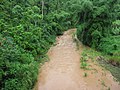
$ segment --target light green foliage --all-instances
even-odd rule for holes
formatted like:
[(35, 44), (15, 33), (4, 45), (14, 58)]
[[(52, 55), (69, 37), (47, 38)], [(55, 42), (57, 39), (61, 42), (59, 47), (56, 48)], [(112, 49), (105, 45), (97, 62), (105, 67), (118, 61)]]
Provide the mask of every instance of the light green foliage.
[(81, 64), (80, 67), (83, 69), (87, 70), (88, 68), (88, 62), (87, 64), (88, 59), (87, 54), (86, 55), (83, 51), (82, 56), (80, 60)]
[(81, 68), (83, 69), (87, 69), (88, 64), (84, 61), (81, 61)]

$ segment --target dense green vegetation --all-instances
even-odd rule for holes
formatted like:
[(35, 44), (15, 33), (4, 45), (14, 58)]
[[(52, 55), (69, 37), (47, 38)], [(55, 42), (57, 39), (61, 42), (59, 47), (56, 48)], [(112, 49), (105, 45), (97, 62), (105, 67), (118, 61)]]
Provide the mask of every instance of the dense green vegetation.
[(89, 46), (105, 53), (105, 54), (109, 54), (111, 59), (116, 61), (119, 62), (120, 62), (120, 29), (120, 1), (118, 0), (85, 0), (85, 1), (80, 3), (82, 8), (79, 12), (80, 21), (80, 25), (78, 27), (77, 35), (79, 39), (80, 40), (85, 44)]
[(111, 59), (120, 62), (120, 60), (118, 56), (120, 56), (120, 1), (118, 0), (0, 0), (0, 89), (3, 90), (28, 90), (32, 89), (35, 82), (36, 82), (39, 65), (43, 59), (46, 55), (46, 53), (50, 47), (54, 42), (57, 35), (61, 35), (63, 32), (69, 28), (76, 27), (76, 25), (78, 29), (77, 32), (77, 38), (85, 44), (103, 52), (112, 56)]
[(55, 40), (56, 35), (58, 35), (62, 34), (63, 30), (66, 30), (69, 24), (69, 22), (67, 22), (67, 18), (69, 14), (61, 10), (58, 10), (58, 1), (48, 0), (47, 0), (43, 2), (40, 0), (4, 0), (0, 1), (0, 90), (28, 90), (32, 89), (34, 84), (36, 81), (38, 72), (39, 64), (43, 58), (47, 55), (45, 55), (47, 51), (53, 43)]

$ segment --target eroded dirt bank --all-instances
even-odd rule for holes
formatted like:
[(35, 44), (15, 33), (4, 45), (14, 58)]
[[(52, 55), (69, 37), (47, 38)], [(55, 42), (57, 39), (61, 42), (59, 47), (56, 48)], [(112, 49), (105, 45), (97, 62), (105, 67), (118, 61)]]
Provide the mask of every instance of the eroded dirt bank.
[[(82, 46), (79, 50), (76, 50), (76, 45), (73, 41), (72, 34), (73, 36), (73, 32), (75, 32), (75, 29), (72, 29), (67, 31), (62, 36), (58, 37), (57, 38), (56, 46), (51, 47), (51, 48), (48, 53), (50, 60), (51, 61), (47, 62), (42, 66), (41, 71), (38, 77), (38, 81), (35, 87), (35, 90), (120, 90), (120, 85), (114, 80), (112, 76), (109, 72), (105, 70), (94, 62), (89, 61), (90, 67), (93, 69), (86, 71), (80, 68), (80, 59), (82, 50)], [(87, 71), (88, 76), (86, 77), (84, 77), (84, 75)]]

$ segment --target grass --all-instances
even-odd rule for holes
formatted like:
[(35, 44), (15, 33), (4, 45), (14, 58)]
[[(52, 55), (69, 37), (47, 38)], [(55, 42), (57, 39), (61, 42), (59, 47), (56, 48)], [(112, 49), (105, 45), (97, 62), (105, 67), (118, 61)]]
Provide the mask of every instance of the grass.
[(112, 64), (108, 63), (105, 61), (97, 61), (101, 64), (100, 65), (104, 67), (111, 72), (111, 73), (117, 80), (118, 81), (120, 82), (120, 67), (113, 66)]
[(102, 85), (106, 87), (105, 83), (102, 79), (101, 84)]
[[(88, 65), (89, 67), (87, 60), (89, 57), (92, 61), (96, 61), (95, 60), (99, 61), (97, 62), (103, 67), (110, 71), (111, 73), (117, 80), (118, 81), (120, 82), (120, 66), (112, 65), (114, 64), (110, 63), (110, 60), (115, 58), (114, 57), (106, 56), (108, 55), (103, 55), (103, 53), (98, 52), (90, 48), (84, 48), (81, 59), (81, 68), (86, 70), (87, 68), (88, 70)], [(97, 59), (97, 57), (101, 57), (100, 56), (104, 58), (100, 60), (98, 60)], [(109, 87), (108, 90), (110, 90)]]
[(85, 77), (89, 76), (88, 75), (85, 71), (84, 76)]
[(108, 58), (109, 62), (110, 63), (115, 66), (119, 66), (120, 68), (120, 56), (108, 56), (109, 60)]
[[(81, 64), (80, 65), (81, 68), (86, 70), (87, 68), (88, 70), (88, 65), (89, 67), (87, 60), (87, 58), (89, 58), (93, 61), (95, 61), (96, 59), (98, 61), (100, 65), (104, 67), (111, 72), (111, 73), (117, 80), (118, 81), (120, 82), (120, 56), (110, 56), (105, 54), (101, 52), (95, 51), (94, 49), (84, 46), (82, 46), (83, 50), (81, 59), (80, 60)], [(82, 44), (78, 41), (75, 41), (77, 45), (76, 46), (78, 47), (82, 45), (79, 44)], [(98, 60), (97, 59), (97, 57), (99, 57), (102, 56), (103, 58), (103, 60)], [(110, 88), (107, 89), (110, 90)], [(119, 66), (118, 64), (119, 62)], [(84, 76), (86, 76), (85, 74)]]
[(85, 62), (81, 62), (81, 68), (83, 69), (87, 69), (88, 64)]
[(109, 88), (106, 90), (110, 90), (110, 86)]
[(82, 54), (82, 58), (81, 56), (80, 63), (81, 61), (80, 67), (85, 70), (89, 69), (88, 66), (89, 66), (87, 62), (88, 60), (87, 54), (83, 53)]

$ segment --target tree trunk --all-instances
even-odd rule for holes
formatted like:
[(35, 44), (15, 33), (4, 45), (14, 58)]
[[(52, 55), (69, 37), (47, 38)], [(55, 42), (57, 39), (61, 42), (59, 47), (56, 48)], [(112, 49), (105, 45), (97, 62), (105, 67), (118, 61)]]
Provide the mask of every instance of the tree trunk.
[(42, 21), (44, 17), (44, 1), (42, 0)]

